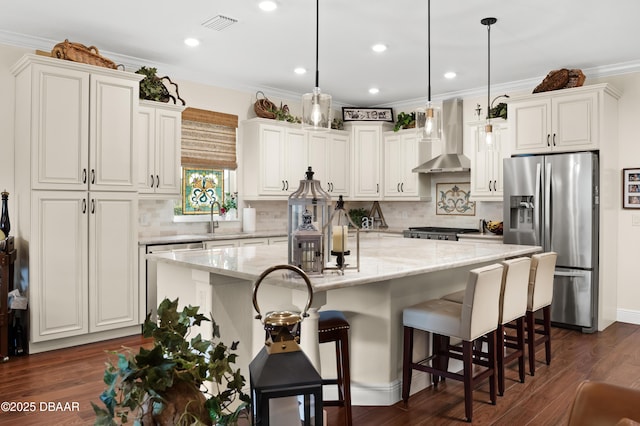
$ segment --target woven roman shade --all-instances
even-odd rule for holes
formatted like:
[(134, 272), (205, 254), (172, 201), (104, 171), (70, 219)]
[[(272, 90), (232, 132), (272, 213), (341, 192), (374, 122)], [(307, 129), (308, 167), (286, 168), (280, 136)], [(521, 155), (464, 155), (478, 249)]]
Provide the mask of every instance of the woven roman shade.
[(229, 169), (233, 170), (237, 169), (236, 148), (236, 132), (239, 118), (235, 115), (209, 111), (190, 107), (183, 111), (182, 118), (181, 166), (220, 169)]

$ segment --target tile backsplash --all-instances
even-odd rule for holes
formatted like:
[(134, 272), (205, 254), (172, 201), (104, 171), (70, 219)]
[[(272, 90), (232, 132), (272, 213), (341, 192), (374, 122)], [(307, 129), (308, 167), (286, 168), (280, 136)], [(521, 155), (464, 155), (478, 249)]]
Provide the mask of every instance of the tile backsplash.
[[(476, 216), (436, 215), (436, 201), (421, 202), (380, 201), (380, 207), (389, 229), (400, 231), (411, 226), (435, 226), (477, 228), (479, 223), (479, 219), (492, 220), (502, 220), (502, 202), (476, 202)], [(174, 222), (173, 211), (173, 201), (157, 200), (139, 200), (139, 236), (145, 236), (188, 234), (200, 234), (209, 232), (209, 221), (195, 222)], [(287, 230), (287, 201), (253, 201), (249, 204), (256, 209), (256, 231)], [(242, 230), (241, 221), (221, 221), (216, 232), (238, 232)], [(345, 201), (345, 209), (360, 208), (370, 209), (374, 202), (359, 202)], [(243, 215), (239, 211), (238, 218)]]

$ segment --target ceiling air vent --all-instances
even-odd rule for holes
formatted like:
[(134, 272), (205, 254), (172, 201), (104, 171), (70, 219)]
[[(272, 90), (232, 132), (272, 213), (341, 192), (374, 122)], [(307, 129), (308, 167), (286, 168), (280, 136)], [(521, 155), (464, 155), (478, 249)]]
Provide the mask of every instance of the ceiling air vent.
[(218, 31), (222, 31), (233, 24), (237, 22), (237, 20), (226, 16), (220, 15), (216, 15), (215, 17), (211, 18), (201, 24), (204, 27)]

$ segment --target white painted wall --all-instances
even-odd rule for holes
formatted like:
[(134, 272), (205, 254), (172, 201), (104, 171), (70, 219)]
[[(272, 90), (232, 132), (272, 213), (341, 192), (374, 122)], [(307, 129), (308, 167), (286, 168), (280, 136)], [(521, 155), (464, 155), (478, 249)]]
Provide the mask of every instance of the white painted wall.
[[(640, 211), (624, 210), (619, 206), (612, 206), (619, 210), (617, 223), (612, 223), (607, 231), (618, 233), (618, 320), (640, 324), (640, 276), (637, 265), (640, 241), (640, 226), (632, 226), (632, 218), (640, 216)], [(619, 103), (619, 171), (626, 167), (640, 167), (640, 136), (637, 124), (640, 113), (640, 72), (597, 80), (587, 78), (586, 84), (606, 82), (611, 83), (623, 93)], [(4, 96), (0, 106), (0, 189), (6, 189), (11, 193), (14, 187), (14, 158), (13, 137), (14, 105), (14, 79), (9, 69), (24, 54), (33, 52), (26, 49), (0, 45), (0, 92)], [(204, 85), (186, 81), (177, 81), (181, 95), (187, 102), (188, 106), (238, 115), (240, 121), (254, 116), (253, 109), (256, 94)], [(403, 229), (408, 224), (436, 224), (445, 226), (456, 220), (455, 226), (477, 226), (477, 218), (501, 219), (501, 203), (480, 203), (475, 218), (461, 219), (435, 217), (435, 207), (430, 203), (382, 203), (383, 212), (390, 226)], [(279, 226), (279, 220), (286, 224), (286, 204), (265, 202), (258, 205), (264, 214), (258, 216), (258, 223), (273, 229)], [(166, 233), (171, 233), (170, 212), (162, 210), (161, 214), (149, 215), (151, 222), (147, 226), (158, 226)], [(464, 122), (473, 120), (475, 105), (480, 102), (485, 114), (486, 97), (465, 98), (464, 111)], [(170, 208), (170, 204), (144, 200), (141, 204), (140, 214)], [(289, 100), (269, 97), (276, 105), (288, 104), (293, 114), (300, 115), (298, 100)], [(618, 184), (601, 190), (621, 192), (621, 177)], [(460, 177), (443, 175), (435, 179), (456, 179)], [(188, 225), (180, 224), (181, 233), (189, 230)], [(14, 218), (12, 199), (9, 198), (10, 213)], [(241, 153), (241, 143), (237, 150)], [(613, 198), (619, 200), (619, 196)]]

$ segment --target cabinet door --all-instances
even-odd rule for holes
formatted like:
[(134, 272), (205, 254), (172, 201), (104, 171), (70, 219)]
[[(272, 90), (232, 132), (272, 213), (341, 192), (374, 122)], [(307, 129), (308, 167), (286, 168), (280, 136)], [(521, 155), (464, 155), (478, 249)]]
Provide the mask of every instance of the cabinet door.
[(597, 149), (598, 145), (598, 121), (595, 114), (597, 110), (598, 93), (593, 92), (574, 95), (565, 95), (552, 98), (553, 123), (552, 134), (552, 147), (555, 150), (566, 151), (574, 151), (580, 149)]
[(139, 151), (138, 179), (137, 184), (139, 193), (154, 193), (155, 183), (155, 142), (156, 138), (155, 131), (155, 109), (144, 106), (140, 106), (138, 112), (137, 140)]
[(506, 148), (508, 145), (508, 130), (505, 125), (493, 122), (493, 149), (487, 149), (485, 142), (485, 123), (475, 125), (472, 129), (474, 148), (474, 155), (472, 160), (471, 175), (471, 199), (475, 200), (492, 201), (502, 201), (503, 193), (503, 169), (502, 165), (503, 159), (508, 156), (508, 151)]
[(137, 198), (135, 193), (90, 192), (88, 205), (89, 219), (89, 302), (90, 322), (89, 331), (94, 332), (130, 326), (138, 323), (138, 291)]
[(392, 136), (386, 136), (384, 140), (384, 164), (384, 193), (385, 197), (392, 197), (401, 196), (401, 187), (405, 174), (403, 170), (404, 164), (404, 147), (403, 141), (400, 135), (395, 134)]
[(379, 127), (375, 126), (358, 125), (354, 127), (352, 149), (353, 166), (354, 198), (373, 199), (381, 199), (380, 179), (381, 161), (381, 131)]
[(137, 82), (119, 79), (114, 77), (92, 74), (90, 80), (90, 95), (91, 105), (89, 109), (89, 155), (89, 180), (91, 189), (107, 190), (136, 191), (138, 178), (137, 169), (138, 148), (134, 141), (137, 136), (137, 119), (139, 87)]
[(260, 147), (260, 161), (259, 166), (260, 172), (259, 187), (260, 195), (282, 195), (286, 185), (284, 177), (285, 154), (284, 147), (285, 130), (279, 127), (270, 125), (261, 125), (259, 131)]
[(349, 136), (345, 134), (333, 134), (327, 139), (326, 152), (326, 167), (328, 178), (330, 194), (334, 195), (342, 195), (346, 197), (350, 196), (350, 151)]
[(302, 130), (286, 129), (285, 144), (285, 149), (286, 161), (284, 169), (285, 192), (288, 194), (293, 192), (298, 189), (300, 180), (305, 179), (305, 174), (309, 165), (308, 158), (308, 151), (307, 132)]
[(210, 241), (204, 241), (204, 247), (205, 249), (216, 248), (231, 248), (239, 246), (236, 240), (212, 240)]
[[(29, 297), (31, 321), (31, 341), (38, 342), (85, 334), (88, 330), (88, 232), (87, 224), (88, 204), (86, 192), (52, 191), (31, 191), (32, 212), (29, 269)], [(109, 269), (119, 269), (114, 265), (109, 265)]]
[(330, 138), (327, 132), (310, 132), (308, 139), (308, 162), (314, 172), (314, 178), (320, 181), (322, 188), (329, 192), (330, 192), (330, 181), (328, 167), (330, 162), (327, 158), (328, 152), (327, 146)]
[(89, 132), (89, 73), (42, 65), (34, 65), (33, 69), (32, 88), (33, 92), (31, 109), (31, 167), (32, 173), (31, 180), (33, 189), (57, 189), (80, 190), (86, 189), (89, 152), (88, 148)]
[(156, 112), (156, 146), (155, 158), (156, 170), (156, 193), (161, 194), (179, 195), (180, 194), (181, 134), (181, 112), (158, 109)]
[(509, 118), (511, 122), (511, 137), (514, 142), (514, 153), (535, 153), (544, 152), (550, 150), (551, 142), (551, 102), (547, 99), (537, 99), (515, 103), (512, 107), (509, 103)]

